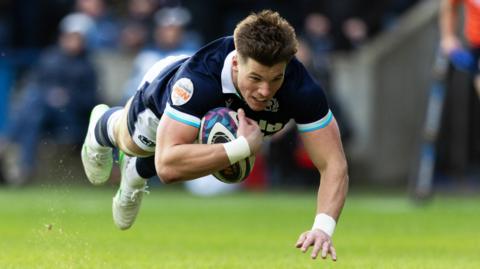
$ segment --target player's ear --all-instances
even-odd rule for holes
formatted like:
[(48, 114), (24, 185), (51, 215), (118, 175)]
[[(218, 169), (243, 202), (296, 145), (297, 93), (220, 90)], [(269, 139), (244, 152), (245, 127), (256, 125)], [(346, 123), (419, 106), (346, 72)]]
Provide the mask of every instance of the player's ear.
[(238, 55), (234, 55), (232, 58), (232, 68), (234, 72), (238, 72), (238, 70), (239, 60)]

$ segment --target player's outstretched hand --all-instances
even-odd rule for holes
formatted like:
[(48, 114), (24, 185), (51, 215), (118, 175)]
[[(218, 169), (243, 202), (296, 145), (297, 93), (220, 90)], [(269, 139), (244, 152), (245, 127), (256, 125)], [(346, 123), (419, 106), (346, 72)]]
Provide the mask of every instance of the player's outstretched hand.
[(253, 120), (247, 117), (246, 117), (245, 113), (243, 109), (239, 109), (237, 112), (238, 114), (238, 118), (239, 124), (237, 132), (237, 136), (244, 136), (247, 140), (249, 144), (252, 155), (254, 155), (260, 150), (263, 139), (263, 135), (257, 123)]
[(302, 252), (306, 252), (310, 246), (314, 246), (311, 253), (311, 259), (316, 259), (321, 250), (321, 258), (326, 259), (329, 253), (333, 261), (337, 261), (336, 251), (333, 244), (331, 237), (324, 232), (318, 229), (313, 230), (307, 231), (301, 234), (299, 238), (296, 243), (296, 247), (301, 249)]

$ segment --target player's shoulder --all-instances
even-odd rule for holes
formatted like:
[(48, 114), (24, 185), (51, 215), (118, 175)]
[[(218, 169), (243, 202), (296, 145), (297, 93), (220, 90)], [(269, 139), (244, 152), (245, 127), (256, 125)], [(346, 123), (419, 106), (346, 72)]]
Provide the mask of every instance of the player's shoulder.
[(201, 48), (184, 62), (181, 65), (175, 75), (174, 81), (184, 78), (186, 78), (200, 84), (206, 83), (208, 84), (218, 82), (225, 59), (229, 52), (234, 49), (233, 46), (233, 41), (229, 42), (229, 38), (226, 37), (215, 40)]
[(301, 62), (294, 58), (289, 63), (286, 68), (284, 83), (278, 93), (278, 99), (282, 102), (281, 106), (290, 108), (287, 113), (291, 114), (298, 123), (305, 123), (312, 122), (324, 116), (328, 111), (328, 104), (324, 90), (319, 82), (315, 79), (314, 79)]
[(234, 44), (233, 37), (231, 36), (225, 36), (212, 41), (201, 48), (192, 56), (193, 59), (197, 58), (201, 59), (208, 58), (215, 58), (220, 57), (227, 55), (230, 51), (234, 50)]
[(183, 63), (175, 74), (174, 78), (170, 82), (170, 105), (176, 110), (199, 118), (212, 108), (211, 106), (217, 106), (223, 104), (225, 98), (223, 90), (222, 77), (222, 73), (228, 55), (234, 50), (233, 41), (232, 37), (226, 37), (215, 40), (203, 47)]
[(221, 72), (225, 59), (229, 53), (235, 49), (234, 46), (233, 39), (230, 35), (226, 37), (222, 37), (207, 44), (201, 48), (195, 53), (184, 63), (179, 71), (186, 73), (190, 73), (193, 75), (198, 74), (210, 76), (218, 76)]
[(288, 63), (285, 73), (284, 88), (284, 92), (292, 95), (292, 97), (301, 97), (303, 96), (307, 98), (311, 95), (315, 95), (323, 91), (322, 85), (310, 74), (302, 63), (298, 59), (294, 58)]
[(180, 67), (176, 73), (172, 82), (175, 85), (187, 85), (191, 88), (201, 89), (201, 93), (205, 96), (206, 95), (218, 94), (222, 93), (221, 77), (226, 58), (231, 51), (234, 50), (233, 41), (232, 37), (223, 37), (212, 42), (206, 45), (185, 61)]

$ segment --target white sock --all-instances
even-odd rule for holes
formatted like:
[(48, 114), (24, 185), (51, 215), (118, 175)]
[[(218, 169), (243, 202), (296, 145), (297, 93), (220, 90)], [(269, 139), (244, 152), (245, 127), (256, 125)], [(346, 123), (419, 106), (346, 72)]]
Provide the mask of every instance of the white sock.
[(109, 117), (109, 118), (107, 122), (107, 131), (109, 140), (116, 146), (117, 146), (117, 141), (116, 143), (114, 132), (114, 128), (121, 116), (124, 110), (125, 109), (121, 109), (116, 111)]
[(88, 144), (94, 149), (102, 149), (106, 147), (101, 146), (98, 142), (96, 138), (94, 133), (89, 136), (89, 140), (90, 140)]
[(96, 138), (95, 133), (92, 133), (92, 134), (88, 136), (89, 142), (88, 144), (93, 150), (101, 152), (104, 152), (112, 148), (108, 147), (106, 147), (99, 144)]
[[(136, 167), (136, 163), (137, 157), (130, 157), (130, 160), (129, 159), (125, 170), (125, 174), (124, 178), (127, 180), (127, 184), (132, 187), (142, 187), (146, 184), (147, 179), (141, 177), (138, 172)], [(129, 158), (129, 157), (125, 157), (125, 158)]]

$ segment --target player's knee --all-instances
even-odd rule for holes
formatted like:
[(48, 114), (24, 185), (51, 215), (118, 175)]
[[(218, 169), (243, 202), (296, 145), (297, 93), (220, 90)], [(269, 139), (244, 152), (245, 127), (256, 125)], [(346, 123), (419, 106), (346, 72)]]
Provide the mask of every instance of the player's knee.
[(143, 150), (137, 146), (132, 142), (131, 141), (119, 140), (118, 143), (118, 148), (126, 154), (130, 156), (143, 157), (147, 157), (152, 156), (152, 153), (148, 152), (147, 152)]
[(128, 146), (125, 142), (120, 139), (120, 140), (117, 141), (117, 145), (120, 150), (126, 154), (130, 156), (137, 156), (135, 151)]

